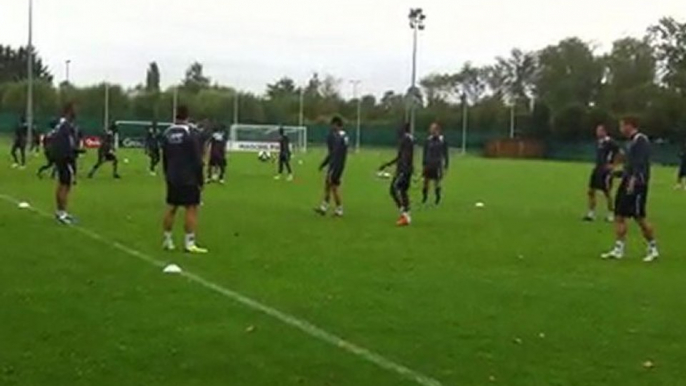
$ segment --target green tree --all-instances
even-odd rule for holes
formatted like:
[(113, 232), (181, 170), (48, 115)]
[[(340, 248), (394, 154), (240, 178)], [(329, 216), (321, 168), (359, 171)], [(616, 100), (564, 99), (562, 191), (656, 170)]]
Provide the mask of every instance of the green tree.
[(0, 45), (0, 83), (27, 79), (28, 69), (28, 61), (29, 57), (33, 57), (33, 72), (34, 78), (47, 80), (48, 82), (52, 82), (52, 76), (44, 63), (35, 50), (29, 56), (29, 51), (25, 46), (18, 49), (13, 49), (12, 47)]
[(205, 88), (209, 88), (211, 83), (211, 79), (204, 75), (204, 69), (202, 64), (198, 62), (193, 62), (186, 71), (185, 76), (182, 82), (182, 88), (192, 93), (196, 93)]
[(672, 18), (663, 18), (656, 25), (652, 26), (648, 29), (648, 36), (656, 53), (661, 72), (661, 82), (681, 95), (686, 97), (686, 23), (681, 23)]
[(655, 82), (656, 76), (656, 62), (651, 45), (645, 40), (640, 40), (632, 38), (626, 38), (614, 42), (612, 50), (604, 59), (606, 70), (602, 96), (600, 104), (617, 113), (643, 113), (648, 109), (657, 89)]
[(160, 73), (158, 65), (155, 61), (149, 64), (146, 76), (146, 85), (145, 90), (148, 92), (160, 93)]

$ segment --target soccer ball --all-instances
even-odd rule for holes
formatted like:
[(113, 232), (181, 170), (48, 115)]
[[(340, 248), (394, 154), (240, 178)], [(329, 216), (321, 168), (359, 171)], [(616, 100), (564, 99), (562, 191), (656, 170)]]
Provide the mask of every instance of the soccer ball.
[(271, 159), (271, 155), (270, 152), (266, 151), (263, 150), (258, 153), (258, 160), (262, 162), (266, 162), (270, 160)]

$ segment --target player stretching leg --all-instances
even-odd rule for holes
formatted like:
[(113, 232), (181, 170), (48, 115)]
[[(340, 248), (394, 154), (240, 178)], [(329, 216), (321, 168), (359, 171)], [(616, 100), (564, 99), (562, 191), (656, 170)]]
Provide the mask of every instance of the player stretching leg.
[(411, 180), (414, 169), (413, 167), (414, 155), (414, 139), (411, 134), (409, 124), (405, 124), (399, 132), (399, 141), (397, 157), (391, 161), (381, 166), (379, 170), (383, 170), (392, 165), (396, 164), (396, 171), (390, 187), (390, 192), (393, 199), (401, 213), (396, 225), (401, 226), (407, 226), (411, 224), (410, 205), (410, 201), (408, 192), (411, 184)]
[(227, 166), (226, 154), (229, 135), (226, 129), (222, 126), (217, 126), (210, 137), (210, 157), (208, 167), (207, 181), (210, 182), (214, 180), (215, 174), (220, 184), (224, 184), (225, 180), (226, 164)]
[(76, 220), (67, 212), (70, 191), (74, 183), (75, 170), (75, 166), (78, 149), (78, 141), (76, 128), (73, 124), (75, 117), (75, 111), (73, 105), (69, 104), (64, 109), (62, 117), (57, 126), (51, 145), (57, 171), (58, 175), (58, 184), (56, 190), (56, 219), (60, 222), (66, 225), (72, 225)]
[(185, 241), (184, 250), (188, 253), (203, 254), (209, 251), (196, 245), (197, 220), (203, 184), (203, 158), (201, 145), (202, 139), (197, 131), (192, 129), (189, 123), (189, 116), (188, 109), (184, 106), (179, 106), (176, 115), (176, 123), (168, 128), (164, 134), (162, 145), (162, 158), (167, 187), (167, 202), (168, 206), (163, 219), (163, 225), (164, 235), (163, 248), (170, 251), (175, 249), (172, 234), (175, 216), (179, 207), (185, 208)]
[(156, 168), (160, 161), (160, 135), (158, 127), (156, 122), (153, 122), (151, 127), (149, 127), (146, 135), (145, 144), (145, 154), (149, 157), (150, 161), (149, 171), (151, 176), (156, 176)]
[(643, 262), (653, 262), (658, 258), (659, 254), (653, 228), (646, 218), (646, 208), (650, 175), (650, 143), (648, 137), (638, 131), (638, 120), (634, 118), (626, 118), (621, 121), (621, 133), (630, 140), (626, 150), (626, 160), (621, 183), (616, 197), (615, 214), (616, 239), (615, 246), (611, 251), (602, 255), (603, 259), (621, 259), (624, 255), (627, 226), (626, 222), (627, 218), (634, 218), (640, 227), (644, 237), (648, 244), (648, 250)]
[[(39, 168), (37, 175), (39, 179), (42, 179), (44, 172), (54, 167), (55, 165), (55, 158), (53, 154), (52, 147), (52, 141), (56, 133), (56, 129), (58, 125), (58, 121), (51, 121), (50, 124), (50, 129), (46, 135), (42, 138), (43, 146), (43, 150), (47, 163)], [(55, 170), (54, 169), (52, 174), (54, 179)]]
[(604, 125), (598, 125), (596, 129), (597, 145), (595, 166), (589, 179), (588, 198), (588, 212), (583, 219), (585, 221), (594, 221), (596, 217), (596, 191), (602, 191), (607, 201), (608, 214), (606, 220), (611, 223), (614, 219), (614, 211), (612, 193), (612, 181), (615, 161), (619, 151), (619, 147), (615, 141), (609, 136)]
[(293, 181), (293, 176), (292, 169), (290, 163), (291, 156), (290, 141), (288, 137), (285, 133), (283, 128), (279, 128), (279, 152), (278, 169), (278, 173), (275, 177), (276, 181), (280, 179), (284, 171), (284, 167), (288, 173), (287, 181)]
[(333, 196), (336, 207), (334, 214), (337, 217), (342, 217), (344, 213), (343, 210), (342, 201), (339, 190), (341, 183), (341, 179), (346, 165), (348, 149), (348, 138), (343, 128), (343, 120), (339, 117), (334, 117), (331, 122), (331, 129), (327, 138), (328, 154), (318, 169), (322, 170), (328, 166), (328, 170), (326, 176), (324, 190), (324, 197), (321, 206), (314, 211), (321, 215), (326, 215), (328, 211), (331, 197)]
[(430, 127), (430, 134), (424, 146), (423, 159), (423, 173), (424, 183), (422, 191), (422, 203), (426, 205), (428, 198), (428, 193), (431, 181), (434, 181), (435, 191), (435, 205), (440, 204), (442, 196), (442, 188), (441, 184), (444, 172), (448, 170), (449, 164), (449, 156), (448, 145), (441, 133), (441, 126), (437, 123), (433, 123)]
[(113, 129), (107, 129), (105, 133), (102, 144), (98, 150), (98, 160), (89, 173), (88, 178), (92, 179), (97, 171), (104, 163), (108, 162), (112, 162), (113, 168), (113, 178), (117, 179), (121, 178), (118, 172), (118, 160), (116, 156), (114, 146), (114, 142), (115, 138)]

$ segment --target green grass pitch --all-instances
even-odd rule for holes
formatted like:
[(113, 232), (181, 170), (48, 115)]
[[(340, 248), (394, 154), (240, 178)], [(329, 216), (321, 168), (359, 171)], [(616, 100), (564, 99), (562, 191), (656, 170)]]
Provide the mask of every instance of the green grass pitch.
[[(350, 157), (343, 188), (346, 218), (320, 218), (311, 211), (320, 201), (322, 176), (316, 170), (322, 154), (315, 151), (295, 162), (296, 182), (273, 181), (273, 165), (258, 162), (255, 155), (231, 155), (226, 186), (210, 185), (206, 190), (198, 240), (212, 252), (202, 258), (160, 251), (163, 178), (146, 175), (146, 160), (141, 151), (123, 151), (130, 163), (121, 165), (122, 181), (111, 180), (109, 164), (91, 181), (82, 177), (94, 161), (92, 152), (81, 163), (81, 177), (74, 191), (71, 211), (80, 218), (80, 226), (105, 238), (105, 243), (0, 199), (0, 385), (290, 386), (418, 385), (414, 381), (318, 339), (181, 276), (169, 275), (111, 245), (117, 243), (165, 262), (176, 263), (186, 271), (287, 313), (447, 385), (568, 386), (675, 386), (685, 384), (686, 330), (684, 211), (686, 193), (673, 191), (674, 170), (656, 167), (648, 210), (656, 225), (663, 259), (652, 266), (640, 262), (645, 249), (636, 227), (631, 227), (626, 261), (600, 261), (599, 254), (612, 246), (612, 227), (604, 222), (581, 223), (589, 165), (538, 161), (513, 161), (455, 157), (444, 185), (445, 202), (440, 208), (414, 209), (412, 228), (396, 229), (397, 213), (388, 194), (388, 181), (375, 178), (375, 169), (393, 153), (369, 150)], [(36, 179), (34, 172), (43, 158), (32, 158), (26, 171), (0, 167), (0, 194), (27, 201), (42, 211), (53, 213), (53, 181)], [(419, 200), (419, 186), (412, 187), (414, 203)], [(477, 201), (485, 202), (485, 209), (474, 208)]]

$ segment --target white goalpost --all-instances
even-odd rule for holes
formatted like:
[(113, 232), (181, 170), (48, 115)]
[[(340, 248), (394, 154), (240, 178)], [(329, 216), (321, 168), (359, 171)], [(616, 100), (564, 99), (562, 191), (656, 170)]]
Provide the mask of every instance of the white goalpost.
[(303, 126), (260, 125), (238, 124), (233, 124), (230, 129), (230, 135), (229, 150), (243, 152), (258, 152), (262, 151), (273, 152), (278, 152), (279, 148), (279, 130), (283, 129), (285, 133), (289, 138), (294, 152), (307, 152), (307, 127)]

